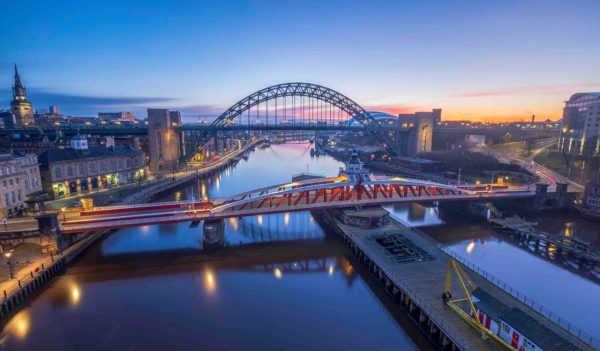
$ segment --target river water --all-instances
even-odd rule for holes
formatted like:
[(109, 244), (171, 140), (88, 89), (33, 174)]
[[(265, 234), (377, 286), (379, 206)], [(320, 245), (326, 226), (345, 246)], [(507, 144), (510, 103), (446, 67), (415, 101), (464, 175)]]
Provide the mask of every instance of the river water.
[[(118, 230), (94, 245), (62, 276), (56, 279), (31, 302), (7, 323), (0, 334), (0, 349), (13, 350), (257, 350), (274, 349), (297, 350), (315, 349), (346, 350), (430, 350), (431, 345), (391, 302), (389, 298), (353, 259), (338, 240), (325, 234), (308, 212), (279, 214), (227, 220), (225, 230), (226, 249), (203, 250), (202, 226), (191, 228), (189, 223), (150, 226)], [(600, 335), (600, 316), (589, 312), (600, 310), (600, 286), (584, 275), (539, 257), (512, 243), (480, 221), (460, 216), (446, 210), (414, 204), (390, 207), (396, 219), (412, 226), (419, 226), (442, 243), (566, 318), (575, 321), (589, 333)], [(256, 150), (250, 157), (214, 176), (172, 194), (163, 200), (220, 197), (267, 185), (289, 182), (292, 174), (306, 171), (334, 176), (342, 165), (329, 157), (310, 158), (310, 144), (276, 144), (269, 148)], [(573, 235), (597, 239), (598, 229), (586, 221), (554, 217), (549, 229), (559, 230), (567, 226)]]

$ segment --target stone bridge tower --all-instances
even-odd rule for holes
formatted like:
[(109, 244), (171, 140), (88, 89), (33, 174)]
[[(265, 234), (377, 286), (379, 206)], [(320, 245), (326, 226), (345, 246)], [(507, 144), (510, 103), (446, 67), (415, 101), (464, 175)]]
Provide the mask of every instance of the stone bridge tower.
[(167, 109), (148, 109), (148, 133), (150, 160), (150, 169), (152, 172), (169, 171), (175, 171), (179, 166), (179, 162), (181, 154), (181, 148), (180, 137), (176, 127), (181, 123), (180, 118), (171, 118), (178, 115), (173, 113)]

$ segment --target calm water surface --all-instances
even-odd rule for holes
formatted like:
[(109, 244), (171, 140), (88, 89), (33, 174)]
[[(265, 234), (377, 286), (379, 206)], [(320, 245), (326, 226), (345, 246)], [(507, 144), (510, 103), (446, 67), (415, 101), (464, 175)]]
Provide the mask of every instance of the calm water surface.
[[(204, 252), (202, 246), (202, 227), (189, 228), (189, 223), (172, 224), (123, 229), (107, 237), (89, 250), (67, 273), (56, 280), (5, 326), (0, 337), (0, 350), (187, 350), (191, 349), (240, 350), (282, 349), (289, 350), (325, 349), (336, 350), (415, 350), (431, 348), (426, 339), (396, 310), (386, 308), (389, 302), (376, 285), (366, 281), (348, 259), (346, 249), (336, 240), (328, 239), (309, 213), (289, 213), (227, 220), (225, 237), (229, 247), (219, 252)], [(206, 196), (214, 198), (280, 182), (289, 182), (292, 174), (308, 170), (312, 173), (337, 174), (341, 164), (328, 157), (310, 158), (308, 144), (288, 144), (255, 151), (250, 158), (216, 176), (172, 194), (167, 200)]]
[[(338, 241), (327, 236), (308, 213), (290, 213), (227, 220), (225, 229), (226, 249), (210, 252), (203, 250), (201, 226), (189, 229), (189, 223), (150, 226), (120, 230), (93, 246), (67, 273), (56, 280), (5, 326), (0, 336), (0, 350), (183, 350), (194, 349), (247, 350), (281, 349), (408, 350), (431, 349), (430, 345), (391, 303), (378, 286), (356, 266)], [(600, 315), (589, 311), (600, 311), (600, 286), (583, 273), (567, 269), (560, 263), (545, 259), (520, 247), (482, 221), (467, 218), (437, 207), (413, 204), (389, 207), (394, 217), (411, 226), (419, 226), (442, 243), (547, 307), (579, 325), (591, 335), (600, 335)], [(308, 170), (312, 173), (336, 174), (341, 164), (328, 157), (310, 158), (307, 144), (287, 144), (256, 151), (250, 158), (212, 178), (176, 192), (164, 200), (218, 197), (290, 180), (292, 174)], [(548, 215), (535, 219), (543, 229), (559, 233), (567, 230), (573, 235), (598, 243), (598, 226), (569, 215)]]

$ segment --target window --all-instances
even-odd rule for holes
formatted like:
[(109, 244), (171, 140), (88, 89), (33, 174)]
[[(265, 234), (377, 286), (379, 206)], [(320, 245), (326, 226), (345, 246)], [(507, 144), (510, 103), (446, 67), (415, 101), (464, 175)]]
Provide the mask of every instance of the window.
[(10, 206), (10, 202), (9, 195), (7, 192), (6, 194), (4, 194), (5, 199), (5, 203), (7, 207)]
[(16, 184), (20, 184), (20, 178), (16, 178)]
[(13, 179), (10, 179), (9, 181), (9, 185), (12, 186), (13, 186), (14, 182), (13, 183)]
[(116, 161), (115, 159), (111, 159), (109, 162), (110, 166), (110, 171), (114, 171), (116, 168)]
[(22, 201), (22, 195), (21, 190), (18, 190), (17, 197), (18, 195), (18, 200), (19, 202)]
[(74, 176), (74, 172), (73, 167), (72, 165), (68, 165), (67, 168), (67, 177), (72, 177)]
[(106, 160), (105, 162), (104, 160), (100, 162), (100, 167), (99, 165), (100, 172), (105, 172), (106, 170)]
[(118, 170), (122, 170), (123, 168), (123, 159), (118, 159)]
[(89, 166), (88, 165), (90, 175), (95, 175), (96, 173), (96, 163), (90, 163)]
[(58, 167), (55, 167), (54, 171), (55, 179), (59, 179), (62, 178), (62, 172), (61, 168), (57, 166)]
[(26, 181), (24, 184), (25, 184), (25, 190), (28, 191), (29, 191), (29, 182)]
[(131, 159), (127, 159), (126, 162), (126, 166), (129, 170), (131, 168), (132, 164)]
[(7, 182), (5, 179), (3, 182), (3, 187), (6, 188), (7, 186)]
[(81, 176), (85, 175), (85, 167), (83, 163), (79, 163), (79, 173)]
[(12, 202), (15, 203), (16, 201), (16, 196), (14, 191), (11, 192), (12, 198)]
[(158, 159), (161, 160), (163, 159), (162, 148), (162, 142), (161, 133), (159, 132), (157, 132), (157, 141), (158, 155)]

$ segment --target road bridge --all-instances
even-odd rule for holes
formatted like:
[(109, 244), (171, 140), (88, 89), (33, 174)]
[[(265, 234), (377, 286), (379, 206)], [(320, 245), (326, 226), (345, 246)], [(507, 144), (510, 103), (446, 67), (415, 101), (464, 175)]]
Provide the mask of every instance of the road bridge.
[(196, 201), (183, 201), (98, 207), (65, 213), (60, 219), (60, 229), (62, 233), (73, 233), (166, 223), (211, 221), (229, 218), (272, 214), (277, 213), (335, 208), (380, 205), (414, 202), (473, 201), (488, 201), (498, 199), (532, 198), (536, 193), (525, 188), (478, 190), (465, 186), (461, 187), (413, 179), (394, 177), (379, 177), (371, 176), (365, 180), (350, 179), (348, 174), (341, 173), (336, 177), (314, 179), (265, 187), (219, 199)]

